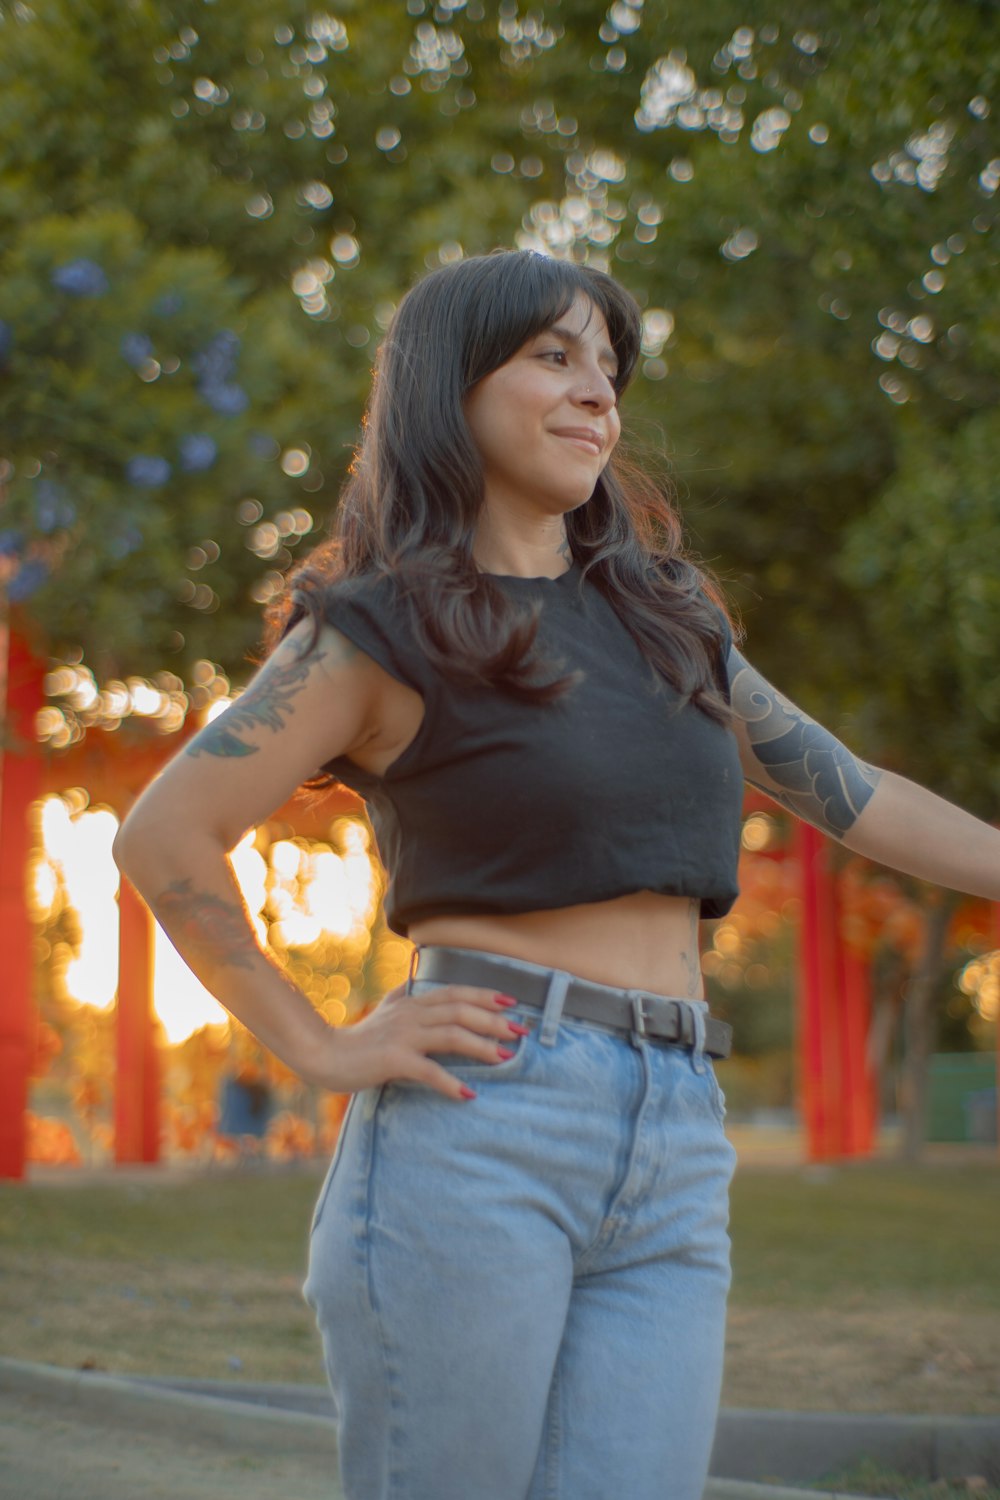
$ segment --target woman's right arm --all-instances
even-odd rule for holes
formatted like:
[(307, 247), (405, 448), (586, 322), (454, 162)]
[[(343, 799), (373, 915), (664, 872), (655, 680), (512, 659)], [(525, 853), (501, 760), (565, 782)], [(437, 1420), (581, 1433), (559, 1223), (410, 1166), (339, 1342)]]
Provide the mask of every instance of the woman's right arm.
[(270, 815), (321, 765), (366, 743), (375, 735), (383, 674), (374, 662), (337, 631), (325, 625), (312, 645), (310, 626), (304, 621), (282, 642), (236, 702), (186, 744), (140, 797), (118, 832), (113, 853), (123, 873), (132, 881), (186, 962), (208, 989), (272, 1052), (303, 1079), (339, 1092), (352, 1092), (396, 1077), (416, 1079), (455, 1098), (462, 1097), (459, 1081), (425, 1054), (458, 1051), (482, 1061), (498, 1061), (497, 1043), (511, 1038), (503, 1012), (491, 991), (453, 985), (413, 998), (394, 990), (361, 1024), (332, 1029), (258, 941), (227, 856), (247, 831)]

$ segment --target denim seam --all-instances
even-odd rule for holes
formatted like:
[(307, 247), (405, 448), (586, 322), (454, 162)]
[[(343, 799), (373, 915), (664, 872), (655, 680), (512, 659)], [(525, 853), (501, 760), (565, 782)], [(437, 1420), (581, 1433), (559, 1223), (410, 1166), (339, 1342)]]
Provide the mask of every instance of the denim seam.
[(385, 1387), (388, 1396), (389, 1412), (386, 1435), (387, 1444), (386, 1463), (386, 1500), (401, 1492), (399, 1486), (400, 1476), (394, 1460), (398, 1452), (399, 1437), (403, 1430), (403, 1424), (400, 1418), (401, 1405), (398, 1381), (393, 1378), (389, 1348), (382, 1311), (375, 1289), (371, 1241), (371, 1221), (376, 1133), (378, 1125), (378, 1108), (383, 1092), (381, 1087), (370, 1124), (368, 1161), (365, 1176), (363, 1251), (366, 1289), (369, 1305), (379, 1342)]
[(343, 1154), (347, 1129), (358, 1095), (353, 1094), (342, 1119), (327, 1171), (318, 1200), (314, 1208), (309, 1234), (310, 1239), (314, 1236), (318, 1228), (333, 1185), (333, 1181)]
[(643, 1069), (643, 1090), (633, 1129), (633, 1143), (628, 1166), (616, 1199), (619, 1209), (616, 1228), (609, 1241), (611, 1245), (621, 1229), (627, 1229), (637, 1206), (646, 1195), (636, 1183), (626, 1192), (630, 1180), (645, 1171), (649, 1158), (648, 1144), (644, 1136), (644, 1127), (648, 1117), (654, 1110), (655, 1081), (653, 1063), (648, 1042), (643, 1039), (639, 1052)]
[[(631, 1129), (631, 1143), (625, 1167), (610, 1197), (598, 1231), (577, 1257), (575, 1267), (577, 1275), (601, 1275), (601, 1267), (587, 1264), (594, 1258), (598, 1258), (611, 1248), (622, 1232), (628, 1229), (629, 1209), (622, 1201), (622, 1197), (644, 1151), (640, 1138), (641, 1128), (652, 1100), (654, 1087), (652, 1058), (648, 1041), (640, 1037), (634, 1049), (641, 1061), (642, 1071), (641, 1095)], [(634, 1192), (629, 1197), (629, 1201), (636, 1196)]]
[(559, 1458), (562, 1445), (561, 1424), (561, 1386), (560, 1381), (561, 1353), (557, 1358), (550, 1387), (548, 1402), (549, 1409), (546, 1436), (545, 1473), (545, 1500), (559, 1500)]
[(721, 1124), (725, 1124), (726, 1110), (725, 1096), (713, 1067), (709, 1064), (705, 1070), (708, 1076), (711, 1087), (713, 1106)]

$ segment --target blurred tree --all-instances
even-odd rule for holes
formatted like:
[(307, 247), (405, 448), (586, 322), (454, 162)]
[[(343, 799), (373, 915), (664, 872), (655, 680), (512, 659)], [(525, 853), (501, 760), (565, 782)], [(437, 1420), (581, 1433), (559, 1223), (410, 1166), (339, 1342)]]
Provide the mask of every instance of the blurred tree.
[(0, 3), (0, 352), (7, 570), (57, 644), (73, 641), (121, 671), (208, 655), (233, 670), (257, 632), (257, 611), (315, 511), (329, 508), (354, 437), (373, 346), (399, 292), (425, 265), (514, 240), (609, 263), (648, 309), (645, 376), (630, 404), (634, 428), (648, 438), (668, 418), (671, 457), (697, 538), (744, 600), (761, 662), (818, 708), (834, 686), (848, 703), (865, 685), (843, 643), (858, 644), (856, 607), (834, 562), (838, 537), (895, 471), (907, 403), (930, 428), (950, 430), (998, 395), (997, 336), (979, 324), (995, 254), (996, 131), (990, 115), (998, 58), (994, 9), (935, 1), (883, 11), (835, 0), (750, 26), (738, 0), (670, 7), (617, 0), (605, 12), (576, 0), (522, 12), (514, 1), (343, 3), (331, 15), (302, 2), (54, 1), (43, 9)]
[(282, 570), (331, 507), (355, 437), (374, 346), (400, 292), (424, 268), (511, 241), (609, 266), (645, 307), (645, 361), (627, 410), (636, 437), (667, 451), (694, 540), (727, 580), (751, 627), (751, 654), (766, 673), (859, 748), (995, 817), (997, 796), (995, 502), (1000, 339), (996, 298), (1000, 28), (994, 3), (815, 0), (787, 15), (744, 2), (540, 0), (342, 0), (331, 12), (303, 0), (51, 0), (43, 7), (0, 0), (0, 575), (12, 600), (26, 600), (54, 650), (82, 649), (97, 672), (187, 671), (204, 656), (238, 673)]

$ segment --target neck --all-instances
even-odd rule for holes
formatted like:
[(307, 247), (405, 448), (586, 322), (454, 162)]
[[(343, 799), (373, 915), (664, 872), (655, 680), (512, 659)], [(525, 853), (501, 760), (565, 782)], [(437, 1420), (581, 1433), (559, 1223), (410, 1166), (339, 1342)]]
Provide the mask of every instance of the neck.
[(574, 562), (562, 517), (533, 538), (492, 525), (484, 518), (477, 530), (473, 546), (473, 558), (481, 572), (512, 576), (556, 578), (567, 572)]

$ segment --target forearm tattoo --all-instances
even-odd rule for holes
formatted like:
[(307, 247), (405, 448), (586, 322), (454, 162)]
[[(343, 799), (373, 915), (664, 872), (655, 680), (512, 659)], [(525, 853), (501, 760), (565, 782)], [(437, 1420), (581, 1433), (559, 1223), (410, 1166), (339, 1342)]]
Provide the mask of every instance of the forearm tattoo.
[(254, 960), (254, 947), (245, 915), (235, 903), (211, 892), (195, 890), (187, 878), (171, 883), (152, 903), (154, 913), (184, 958), (202, 971), (223, 968), (252, 969)]
[(759, 781), (748, 775), (747, 780), (789, 811), (839, 839), (850, 829), (871, 797), (882, 773), (854, 756), (833, 735), (812, 720), (764, 680), (735, 649), (729, 659), (733, 709), (744, 723), (753, 753), (765, 776)]

